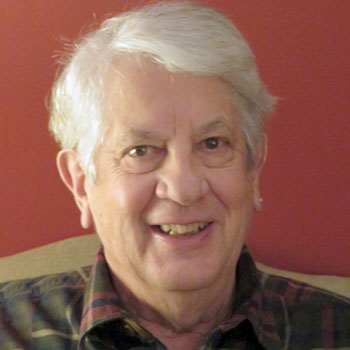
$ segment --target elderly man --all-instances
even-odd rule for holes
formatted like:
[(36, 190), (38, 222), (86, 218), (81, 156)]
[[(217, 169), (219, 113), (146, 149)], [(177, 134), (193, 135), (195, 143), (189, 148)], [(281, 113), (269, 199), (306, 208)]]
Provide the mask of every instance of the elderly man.
[(109, 19), (79, 43), (55, 83), (52, 95), (50, 128), (62, 148), (57, 159), (60, 176), (73, 195), (80, 210), (82, 227), (88, 228), (94, 225), (103, 245), (92, 268), (18, 283), (2, 316), (1, 349), (168, 349), (172, 350), (217, 349), (350, 349), (350, 301), (290, 280), (268, 276), (257, 271), (244, 243), (254, 210), (260, 210), (259, 177), (266, 155), (266, 139), (263, 125), (275, 102), (259, 77), (252, 53), (241, 35), (227, 18), (213, 9), (196, 3), (171, 1), (153, 4)]

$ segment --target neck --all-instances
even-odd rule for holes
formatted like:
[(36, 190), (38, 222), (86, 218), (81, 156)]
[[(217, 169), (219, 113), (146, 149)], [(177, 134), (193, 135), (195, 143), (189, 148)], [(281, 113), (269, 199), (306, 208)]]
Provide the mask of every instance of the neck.
[(195, 296), (175, 297), (167, 301), (167, 308), (162, 310), (151, 310), (151, 312), (137, 317), (138, 322), (146, 329), (159, 339), (171, 350), (198, 350), (212, 330), (230, 316), (231, 302), (231, 298), (220, 299), (221, 303), (216, 302), (221, 298), (217, 297), (213, 300), (208, 299), (204, 300), (204, 296), (199, 293)]
[[(118, 279), (114, 278), (114, 283), (120, 294), (125, 307), (136, 321), (166, 345), (171, 350), (191, 350), (198, 349), (212, 330), (230, 316), (232, 308), (234, 284), (234, 276), (229, 276), (225, 285), (219, 283), (215, 284), (209, 288), (203, 288), (198, 290), (182, 292), (175, 291), (163, 291), (156, 288), (148, 288), (144, 286), (127, 286)], [(138, 293), (131, 293), (131, 291), (138, 291)]]

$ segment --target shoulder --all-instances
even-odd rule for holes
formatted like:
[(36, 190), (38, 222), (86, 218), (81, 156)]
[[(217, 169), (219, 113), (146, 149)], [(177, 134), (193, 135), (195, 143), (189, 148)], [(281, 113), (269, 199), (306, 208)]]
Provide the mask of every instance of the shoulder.
[(269, 300), (271, 305), (276, 305), (276, 309), (281, 314), (284, 319), (286, 336), (291, 344), (296, 344), (293, 348), (321, 348), (319, 349), (342, 347), (350, 347), (350, 299), (322, 289), (292, 279), (260, 273), (261, 290), (265, 300)]
[(316, 287), (306, 283), (285, 277), (272, 275), (259, 271), (259, 278), (261, 287), (264, 292), (273, 295), (277, 295), (282, 298), (286, 304), (294, 307), (300, 305), (304, 305), (309, 303), (318, 305), (327, 303), (339, 303), (345, 306), (345, 307), (350, 306), (350, 299), (344, 296), (339, 295), (333, 292)]
[(0, 283), (0, 306), (10, 302), (14, 299), (24, 299), (28, 298), (35, 299), (55, 289), (63, 290), (61, 289), (74, 289), (85, 286), (89, 276), (90, 267), (84, 267), (80, 269), (68, 272), (49, 275), (42, 276), (30, 279), (24, 279), (11, 281)]
[(71, 272), (48, 275), (31, 279), (27, 279), (5, 282), (0, 284), (0, 348), (12, 348), (21, 344), (26, 344), (31, 341), (35, 321), (43, 322), (43, 319), (55, 319), (65, 323), (65, 310), (75, 300), (77, 304), (82, 305), (82, 300), (90, 269), (88, 266)]

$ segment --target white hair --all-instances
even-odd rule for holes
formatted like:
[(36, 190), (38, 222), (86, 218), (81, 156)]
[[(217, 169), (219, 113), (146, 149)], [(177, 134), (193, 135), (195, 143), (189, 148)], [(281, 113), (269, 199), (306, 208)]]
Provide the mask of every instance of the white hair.
[(253, 53), (242, 35), (228, 18), (216, 10), (205, 5), (189, 1), (161, 1), (110, 18), (103, 22), (100, 28), (88, 34), (75, 47), (53, 87), (51, 99), (51, 114), (49, 127), (62, 148), (76, 149), (83, 167), (91, 179), (95, 179), (94, 153), (103, 141), (104, 134), (108, 126), (104, 117), (107, 107), (107, 93), (104, 89), (106, 73), (112, 65), (116, 65), (117, 58), (127, 54), (137, 57), (146, 57), (158, 63), (171, 72), (184, 72), (204, 76), (216, 76), (222, 79), (232, 88), (234, 103), (239, 115), (241, 128), (245, 136), (249, 159), (253, 162), (253, 151), (263, 132), (265, 121), (272, 109), (276, 99), (270, 95), (259, 76)]

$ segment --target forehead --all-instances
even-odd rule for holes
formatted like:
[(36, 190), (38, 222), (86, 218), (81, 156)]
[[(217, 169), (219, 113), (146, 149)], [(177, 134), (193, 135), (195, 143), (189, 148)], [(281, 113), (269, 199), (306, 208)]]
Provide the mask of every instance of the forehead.
[(137, 60), (133, 58), (123, 58), (116, 66), (112, 66), (107, 77), (107, 87), (109, 110), (109, 118), (113, 125), (117, 125), (120, 132), (125, 128), (150, 129), (160, 129), (166, 127), (189, 127), (189, 122), (192, 128), (200, 127), (204, 124), (212, 123), (219, 119), (236, 125), (237, 118), (233, 103), (233, 97), (231, 89), (223, 80), (217, 77), (207, 77), (177, 72), (173, 73), (166, 70), (161, 66), (149, 60)]

